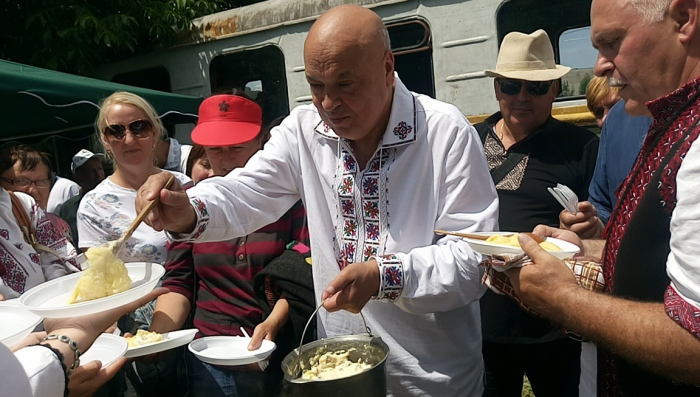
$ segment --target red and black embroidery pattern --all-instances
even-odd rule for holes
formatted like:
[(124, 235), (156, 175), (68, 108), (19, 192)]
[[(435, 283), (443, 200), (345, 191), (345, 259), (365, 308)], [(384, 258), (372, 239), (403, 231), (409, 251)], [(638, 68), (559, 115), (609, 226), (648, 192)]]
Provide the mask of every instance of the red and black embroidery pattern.
[(689, 83), (668, 96), (657, 99), (649, 104), (649, 109), (655, 117), (635, 165), (617, 193), (618, 197), (618, 204), (612, 214), (604, 235), (607, 241), (603, 257), (603, 265), (607, 292), (612, 290), (615, 264), (620, 243), (635, 210), (653, 175), (670, 151), (672, 146), (681, 140), (687, 139), (663, 172), (660, 194), (669, 213), (675, 208), (675, 178), (683, 158), (700, 131), (696, 128), (690, 135), (687, 131), (698, 122), (698, 100), (697, 95), (700, 88), (700, 78)]
[(667, 313), (673, 320), (695, 336), (695, 337), (700, 338), (700, 310), (684, 300), (672, 286), (669, 286), (666, 292), (664, 302), (665, 309)]

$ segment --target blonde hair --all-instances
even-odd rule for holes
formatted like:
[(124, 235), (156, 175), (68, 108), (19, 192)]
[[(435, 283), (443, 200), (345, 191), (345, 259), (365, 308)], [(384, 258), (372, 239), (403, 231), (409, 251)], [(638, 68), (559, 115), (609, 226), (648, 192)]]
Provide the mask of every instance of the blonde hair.
[(666, 15), (669, 6), (672, 0), (626, 0), (627, 4), (633, 7), (634, 10), (641, 16), (643, 21), (649, 23), (660, 22)]
[(596, 118), (601, 118), (605, 109), (605, 106), (610, 103), (611, 99), (616, 97), (619, 91), (619, 87), (610, 87), (607, 77), (601, 77), (595, 76), (589, 82), (586, 89), (587, 108), (594, 114)]
[(107, 119), (107, 112), (113, 105), (120, 104), (126, 104), (134, 106), (143, 111), (157, 132), (157, 141), (167, 138), (167, 131), (153, 106), (145, 99), (133, 93), (122, 91), (117, 91), (112, 94), (100, 102), (100, 109), (95, 124), (97, 139), (109, 157), (111, 157), (111, 153), (108, 152), (104, 146), (103, 139), (104, 131), (108, 124)]

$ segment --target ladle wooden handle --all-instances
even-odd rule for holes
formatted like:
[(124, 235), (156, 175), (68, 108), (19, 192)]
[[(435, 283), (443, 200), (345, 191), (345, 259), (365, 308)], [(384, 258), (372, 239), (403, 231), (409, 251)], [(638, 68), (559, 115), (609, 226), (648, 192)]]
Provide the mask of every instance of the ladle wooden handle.
[[(491, 235), (475, 234), (469, 233), (453, 232), (441, 230), (433, 230), (437, 234), (448, 235), (452, 235), (460, 237), (481, 240), (487, 240)], [(544, 242), (544, 239), (537, 235), (532, 233), (523, 233), (530, 237), (538, 243)], [(507, 234), (506, 236), (510, 236), (513, 234)]]
[[(145, 218), (151, 211), (160, 201), (160, 194), (158, 194), (147, 206), (143, 208), (131, 225), (127, 231), (120, 237), (119, 241), (123, 242), (127, 241)], [(163, 188), (168, 189), (173, 183), (175, 178), (172, 174), (165, 184)]]

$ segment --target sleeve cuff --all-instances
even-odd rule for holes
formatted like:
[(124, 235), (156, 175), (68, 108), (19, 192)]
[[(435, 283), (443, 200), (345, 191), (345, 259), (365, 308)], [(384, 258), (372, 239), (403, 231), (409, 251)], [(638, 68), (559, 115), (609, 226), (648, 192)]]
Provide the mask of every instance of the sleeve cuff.
[(666, 291), (664, 299), (664, 305), (666, 313), (677, 323), (697, 338), (700, 338), (700, 309), (694, 306), (683, 298), (673, 286), (670, 284)]
[(378, 265), (380, 274), (380, 282), (378, 294), (374, 299), (396, 301), (400, 296), (404, 287), (404, 271), (403, 264), (400, 258), (392, 253), (388, 255), (372, 257), (376, 260)]
[(195, 212), (197, 219), (193, 232), (189, 233), (176, 233), (166, 232), (166, 235), (169, 241), (184, 242), (194, 242), (205, 232), (208, 227), (210, 219), (210, 213), (205, 202), (197, 197), (190, 197), (190, 202)]

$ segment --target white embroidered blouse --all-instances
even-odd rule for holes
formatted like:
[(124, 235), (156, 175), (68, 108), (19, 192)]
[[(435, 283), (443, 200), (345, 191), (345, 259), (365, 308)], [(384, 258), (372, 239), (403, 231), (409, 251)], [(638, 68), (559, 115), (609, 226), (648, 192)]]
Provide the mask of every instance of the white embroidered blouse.
[(58, 257), (46, 252), (37, 253), (31, 245), (25, 242), (21, 230), (13, 213), (11, 200), (8, 192), (0, 187), (0, 293), (7, 299), (15, 298), (31, 288), (44, 282), (75, 272), (80, 271), (75, 262), (76, 250), (73, 246), (48, 219), (31, 196), (18, 192), (13, 193), (18, 197), (32, 224), (36, 231), (35, 236), (38, 243), (55, 251)]

